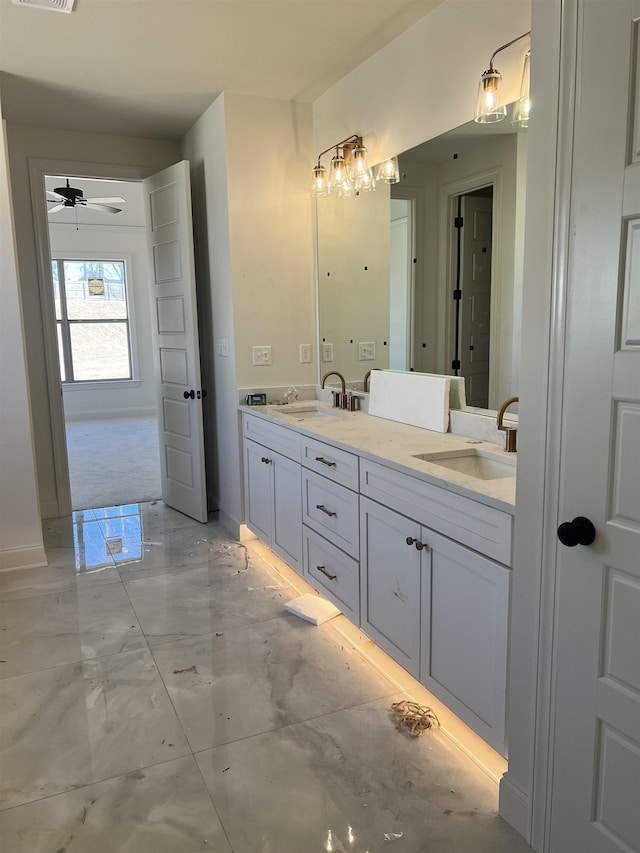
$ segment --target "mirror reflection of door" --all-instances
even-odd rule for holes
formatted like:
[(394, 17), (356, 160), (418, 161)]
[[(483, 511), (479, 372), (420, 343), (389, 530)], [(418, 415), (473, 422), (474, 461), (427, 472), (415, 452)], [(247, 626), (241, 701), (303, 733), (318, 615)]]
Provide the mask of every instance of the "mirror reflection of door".
[(414, 314), (413, 249), (414, 220), (413, 211), (413, 202), (409, 199), (398, 199), (392, 198), (390, 204), (390, 309), (389, 368), (400, 370), (413, 370), (413, 318)]
[(455, 348), (452, 359), (453, 373), (465, 377), (467, 405), (484, 408), (488, 408), (489, 380), (491, 292), (492, 224), (493, 188), (489, 186), (459, 197), (458, 233), (455, 238), (459, 242), (456, 254), (458, 265), (456, 272), (456, 332), (454, 336)]

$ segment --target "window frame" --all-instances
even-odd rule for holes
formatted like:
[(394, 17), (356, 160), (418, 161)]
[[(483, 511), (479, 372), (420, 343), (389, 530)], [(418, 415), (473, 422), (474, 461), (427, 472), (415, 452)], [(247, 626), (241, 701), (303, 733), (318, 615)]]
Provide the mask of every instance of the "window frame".
[[(60, 367), (64, 366), (65, 378), (60, 381), (66, 389), (127, 386), (140, 384), (136, 343), (134, 331), (135, 327), (134, 299), (131, 288), (132, 256), (128, 253), (57, 251), (51, 253), (50, 262), (51, 269), (52, 295), (54, 303), (54, 320), (56, 329), (60, 328), (60, 336), (56, 333), (58, 347)], [(124, 264), (124, 292), (127, 317), (122, 319), (83, 320), (77, 319), (69, 319), (67, 315), (66, 292), (63, 270), (65, 262), (92, 263), (109, 263), (116, 262)], [(73, 366), (70, 329), (70, 325), (97, 324), (110, 324), (113, 323), (126, 324), (129, 355), (129, 377), (97, 379), (73, 379)], [(56, 316), (53, 271), (53, 264), (58, 264), (58, 285), (60, 289), (60, 319)], [(62, 352), (60, 352), (60, 339), (62, 343)]]

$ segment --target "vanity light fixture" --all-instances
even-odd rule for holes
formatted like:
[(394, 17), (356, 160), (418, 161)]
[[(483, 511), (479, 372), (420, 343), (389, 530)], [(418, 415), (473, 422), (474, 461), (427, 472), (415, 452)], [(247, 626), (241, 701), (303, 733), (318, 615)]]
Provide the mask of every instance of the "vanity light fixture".
[(494, 66), (494, 59), (497, 54), (524, 38), (529, 37), (532, 31), (528, 31), (495, 50), (490, 59), (489, 68), (482, 74), (479, 84), (474, 119), (475, 123), (491, 123), (504, 120), (507, 114), (506, 105), (501, 98), (500, 89), (501, 74)]
[(515, 104), (513, 116), (511, 124), (524, 128), (528, 127), (531, 107), (530, 94), (530, 57), (531, 51), (529, 50), (525, 55), (523, 67), (523, 71), (519, 97)]
[(399, 165), (397, 156), (394, 156), (378, 164), (376, 172), (376, 180), (390, 184), (398, 183), (400, 180)]
[[(314, 197), (320, 197), (326, 195), (332, 195), (342, 198), (353, 197), (357, 192), (375, 190), (375, 180), (366, 158), (366, 149), (363, 144), (362, 137), (354, 134), (320, 153), (317, 163), (313, 170), (313, 186), (312, 193)], [(336, 151), (330, 163), (328, 175), (326, 169), (321, 162), (321, 157), (330, 151)]]

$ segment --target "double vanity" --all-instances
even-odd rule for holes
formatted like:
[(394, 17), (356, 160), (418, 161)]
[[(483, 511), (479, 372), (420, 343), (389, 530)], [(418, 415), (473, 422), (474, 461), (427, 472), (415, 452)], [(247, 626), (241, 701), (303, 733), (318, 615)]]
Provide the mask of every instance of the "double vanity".
[(438, 433), (358, 412), (335, 409), (317, 400), (280, 406), (241, 407), (244, 463), (245, 525), (302, 576), (502, 755), (506, 754), (505, 729), (510, 574), (516, 474), (515, 455), (494, 444), (448, 433)]

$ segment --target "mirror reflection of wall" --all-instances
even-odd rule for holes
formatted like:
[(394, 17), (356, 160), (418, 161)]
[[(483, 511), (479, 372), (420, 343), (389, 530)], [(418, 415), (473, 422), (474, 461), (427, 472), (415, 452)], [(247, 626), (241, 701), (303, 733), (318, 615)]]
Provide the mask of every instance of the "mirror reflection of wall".
[[(379, 185), (376, 191), (354, 199), (318, 199), (318, 232), (320, 337), (334, 344), (333, 368), (342, 371), (349, 381), (358, 381), (370, 366), (465, 375), (468, 405), (494, 409), (518, 390), (517, 342), (519, 338), (527, 131), (515, 133), (508, 120), (499, 124), (479, 126), (471, 123), (399, 155), (401, 182), (391, 186), (391, 202), (387, 203), (388, 187)], [(347, 279), (355, 281), (355, 269), (364, 266), (361, 251), (375, 252), (381, 275), (385, 265), (376, 249), (387, 251), (388, 289), (378, 280), (357, 291), (360, 340), (335, 320), (350, 301)], [(376, 343), (376, 360), (359, 362), (357, 342), (362, 339)], [(340, 226), (327, 227), (328, 202), (342, 219)], [(331, 278), (342, 280), (344, 289), (326, 290)], [(382, 222), (380, 191), (386, 206), (387, 225)], [(360, 205), (357, 225), (350, 207), (354, 201)], [(327, 276), (326, 257), (331, 258), (331, 276)], [(352, 268), (343, 275), (339, 260)], [(453, 223), (461, 217), (461, 229)]]

